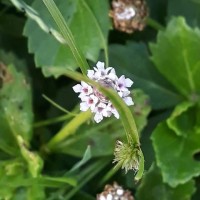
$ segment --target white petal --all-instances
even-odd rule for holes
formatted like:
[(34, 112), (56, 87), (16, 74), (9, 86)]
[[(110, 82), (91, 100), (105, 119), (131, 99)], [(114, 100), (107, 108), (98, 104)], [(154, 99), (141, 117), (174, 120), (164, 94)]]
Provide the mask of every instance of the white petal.
[(82, 86), (88, 88), (86, 87), (90, 87), (86, 82), (82, 81), (81, 80), (81, 84)]
[(88, 71), (87, 76), (91, 79), (95, 78), (94, 77), (94, 70), (88, 70), (87, 73)]
[(93, 100), (95, 104), (98, 102), (98, 98), (94, 95), (90, 95), (90, 96)]
[(102, 75), (102, 71), (98, 71), (96, 72), (94, 77), (96, 78), (94, 79), (98, 79), (96, 80), (104, 78), (105, 75)]
[(134, 105), (134, 103), (131, 97), (126, 97), (124, 98), (123, 98), (125, 102), (128, 106)]
[(88, 97), (88, 96), (84, 94), (86, 93), (80, 93), (78, 97), (83, 101), (87, 101)]
[(107, 67), (105, 70), (106, 74), (111, 70), (114, 68), (110, 67)]
[(103, 117), (104, 116), (100, 113), (96, 113), (94, 117), (94, 119), (98, 124), (101, 120), (102, 122)]
[(102, 103), (99, 103), (98, 107), (102, 108), (106, 108), (106, 104)]
[(86, 102), (82, 102), (81, 104), (80, 102), (80, 110), (83, 111), (87, 111), (89, 107), (89, 106)]
[(123, 83), (125, 83), (125, 76), (123, 74), (118, 80), (118, 82)]
[(119, 119), (119, 114), (117, 110), (116, 109), (112, 109), (112, 112), (117, 119)]
[(113, 198), (112, 194), (108, 194), (106, 200), (112, 200)]
[(99, 200), (106, 200), (106, 199), (102, 194), (99, 198)]
[(77, 93), (81, 92), (82, 86), (79, 84), (76, 85), (72, 87), (75, 93)]
[(130, 93), (131, 92), (127, 89), (128, 90), (124, 90), (122, 93), (124, 94), (121, 96), (125, 97), (129, 95)]
[(112, 113), (108, 110), (106, 109), (105, 108), (102, 112), (102, 115), (105, 117), (110, 117)]
[(108, 78), (114, 81), (115, 80), (117, 80), (117, 78), (116, 74), (113, 73), (109, 73), (108, 76)]
[(123, 97), (123, 93), (124, 92), (120, 91), (118, 93), (120, 97)]
[(133, 83), (133, 81), (131, 79), (127, 78), (126, 77), (125, 82), (126, 87), (131, 87)]
[(104, 64), (105, 66), (104, 62), (102, 62), (98, 61), (96, 65), (98, 69), (100, 69), (104, 70)]

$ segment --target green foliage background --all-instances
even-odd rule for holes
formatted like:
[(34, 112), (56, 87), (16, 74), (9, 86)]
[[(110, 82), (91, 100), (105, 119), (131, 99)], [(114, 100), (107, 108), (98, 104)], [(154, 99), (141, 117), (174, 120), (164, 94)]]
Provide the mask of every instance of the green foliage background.
[[(0, 0), (0, 149), (0, 200), (57, 200), (72, 199), (91, 200), (96, 198), (96, 194), (102, 191), (105, 184), (115, 181), (132, 191), (136, 200), (199, 200), (200, 192), (200, 98), (200, 0), (147, 0), (150, 12), (149, 18), (153, 19), (153, 23), (149, 23), (143, 32), (136, 32), (130, 35), (118, 32), (112, 28), (112, 22), (108, 15), (110, 7), (110, 0), (55, 0), (69, 27), (76, 44), (91, 67), (99, 60), (104, 61), (110, 66), (114, 67), (118, 75), (123, 74), (135, 81), (132, 93), (135, 104), (131, 109), (140, 135), (141, 146), (145, 159), (145, 172), (143, 177), (138, 183), (134, 182), (134, 172), (130, 171), (126, 174), (121, 170), (115, 170), (112, 163), (114, 146), (117, 139), (125, 140), (125, 131), (121, 122), (113, 118), (105, 120), (99, 124), (95, 124), (88, 113), (77, 115), (79, 111), (78, 100), (72, 89), (75, 81), (65, 76), (67, 70), (78, 70), (79, 65), (73, 55), (72, 45), (66, 45), (51, 15), (41, 0)], [(42, 97), (43, 93), (63, 108), (64, 112), (58, 109)], [(158, 22), (162, 26), (155, 26)]]

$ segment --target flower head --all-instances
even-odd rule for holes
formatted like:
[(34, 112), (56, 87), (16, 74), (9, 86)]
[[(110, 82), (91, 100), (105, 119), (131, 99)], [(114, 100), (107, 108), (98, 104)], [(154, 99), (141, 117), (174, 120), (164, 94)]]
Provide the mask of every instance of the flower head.
[[(109, 117), (113, 114), (117, 119), (119, 118), (119, 114), (116, 109), (112, 104), (112, 102), (97, 89), (97, 88), (82, 81), (81, 84), (78, 84), (73, 87), (73, 89), (76, 93), (80, 93), (78, 97), (81, 99), (80, 110), (83, 111), (87, 111), (89, 108), (94, 114), (94, 120), (98, 123), (105, 117)], [(130, 88), (133, 83), (129, 78), (125, 78), (123, 74), (119, 79), (117, 76), (114, 68), (110, 67), (106, 68), (104, 62), (97, 62), (96, 67), (94, 67), (94, 70), (88, 70), (87, 75), (90, 79), (95, 81), (98, 82), (101, 86), (114, 89), (123, 100), (129, 106), (134, 104), (132, 99), (130, 96), (130, 92), (128, 88)]]
[(148, 9), (145, 0), (112, 0), (112, 10), (110, 11), (110, 15), (113, 19), (113, 23), (115, 28), (120, 31), (122, 31), (128, 33), (132, 33), (136, 30), (138, 30), (142, 31), (144, 28), (146, 24), (146, 19), (148, 15)]
[(123, 189), (122, 187), (115, 182), (114, 181), (113, 185), (106, 185), (103, 192), (97, 195), (97, 200), (134, 200), (134, 197), (132, 196), (130, 191), (128, 190)]
[(140, 160), (139, 152), (138, 148), (133, 146), (134, 145), (126, 144), (125, 144), (118, 140), (116, 143), (115, 150), (114, 152), (115, 158), (113, 162), (114, 163), (118, 162), (117, 163), (119, 166), (120, 164), (123, 170), (124, 168), (126, 173), (130, 170), (135, 170), (133, 171), (137, 172), (139, 168), (139, 158)]

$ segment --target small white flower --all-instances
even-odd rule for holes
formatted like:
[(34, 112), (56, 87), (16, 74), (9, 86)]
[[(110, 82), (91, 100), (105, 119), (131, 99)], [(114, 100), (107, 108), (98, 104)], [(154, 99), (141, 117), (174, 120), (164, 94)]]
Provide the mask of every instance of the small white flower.
[(81, 81), (81, 84), (78, 84), (73, 87), (73, 89), (76, 93), (80, 93), (86, 95), (87, 95), (91, 94), (93, 90), (92, 87), (83, 81)]
[[(81, 99), (80, 108), (81, 111), (87, 111), (89, 108), (94, 114), (94, 120), (98, 123), (103, 120), (104, 117), (109, 117), (113, 114), (118, 120), (120, 116), (118, 112), (114, 106), (113, 106), (111, 101), (94, 87), (89, 85), (86, 83), (82, 81), (81, 84), (78, 84), (73, 87), (73, 89), (76, 93), (80, 93), (78, 97)], [(128, 88), (134, 83), (129, 78), (125, 78), (123, 74), (119, 79), (117, 76), (114, 68), (110, 67), (106, 68), (104, 62), (97, 62), (96, 67), (94, 67), (94, 70), (88, 70), (87, 75), (89, 78), (97, 82), (103, 86), (105, 87), (114, 89), (124, 101), (128, 106), (132, 105), (134, 104), (132, 99), (130, 96), (130, 92)]]
[(131, 87), (133, 83), (133, 81), (128, 78), (125, 78), (125, 76), (123, 74), (118, 80), (117, 82), (118, 90), (123, 91), (128, 91), (127, 87)]

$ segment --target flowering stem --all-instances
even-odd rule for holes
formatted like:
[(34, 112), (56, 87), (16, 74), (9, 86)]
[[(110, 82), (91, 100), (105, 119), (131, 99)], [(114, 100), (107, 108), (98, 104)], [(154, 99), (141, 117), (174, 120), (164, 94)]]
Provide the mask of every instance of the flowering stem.
[(60, 130), (49, 142), (46, 146), (47, 149), (51, 151), (53, 149), (57, 146), (58, 142), (59, 143), (68, 137), (68, 136), (73, 134), (78, 128), (79, 127), (84, 123), (91, 118), (91, 114), (92, 115), (90, 111), (86, 111), (88, 112), (82, 112), (75, 117)]
[(82, 52), (76, 43), (72, 33), (65, 20), (58, 8), (53, 0), (43, 0), (44, 3), (48, 9), (53, 18), (57, 25), (59, 29), (61, 34), (69, 47), (73, 54), (75, 59), (76, 59), (77, 63), (81, 69), (82, 73), (85, 74), (86, 74), (88, 69), (90, 68)]
[(132, 114), (130, 110), (125, 103), (119, 96), (116, 92), (111, 89), (104, 87), (98, 83), (77, 72), (71, 71), (66, 71), (66, 76), (78, 81), (84, 81), (94, 86), (101, 92), (110, 99), (114, 106), (118, 111), (123, 124), (124, 128), (126, 132), (127, 139), (129, 144), (133, 144), (136, 146), (140, 146), (139, 137), (139, 136), (135, 122), (135, 121)]
[(158, 31), (162, 30), (166, 30), (164, 29), (166, 28), (159, 23), (153, 19), (151, 18), (147, 18), (147, 25), (148, 25)]
[(50, 125), (61, 122), (73, 117), (72, 115), (65, 115), (61, 116), (54, 118), (42, 121), (37, 122), (32, 126), (35, 128), (37, 128)]

